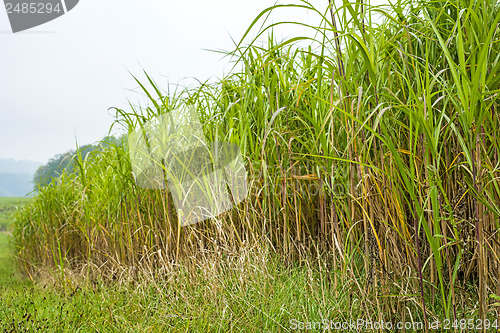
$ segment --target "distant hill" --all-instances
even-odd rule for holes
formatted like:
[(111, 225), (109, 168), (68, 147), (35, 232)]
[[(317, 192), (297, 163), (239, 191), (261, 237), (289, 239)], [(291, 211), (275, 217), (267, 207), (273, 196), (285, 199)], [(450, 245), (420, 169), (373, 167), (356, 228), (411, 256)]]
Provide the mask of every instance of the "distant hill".
[(0, 187), (0, 197), (5, 197), (9, 196), (9, 192), (1, 186)]
[[(37, 169), (34, 175), (33, 180), (36, 188), (42, 187), (46, 186), (61, 175), (64, 170), (68, 173), (73, 173), (77, 172), (75, 159), (77, 155), (77, 151), (71, 150), (64, 153), (55, 155), (48, 162)], [(90, 155), (94, 153), (98, 153), (111, 145), (121, 145), (125, 139), (124, 136), (118, 138), (111, 136), (109, 136), (94, 144), (90, 144), (79, 147), (79, 151), (83, 160), (84, 160)]]
[[(46, 186), (54, 179), (58, 178), (64, 170), (70, 173), (75, 172), (75, 163), (74, 158), (77, 154), (75, 150), (70, 150), (68, 152), (56, 155), (45, 164), (40, 162), (25, 160), (17, 161), (13, 159), (0, 159), (0, 197), (22, 197), (32, 192), (34, 188), (39, 189), (40, 186)], [(98, 152), (110, 145), (121, 144), (125, 140), (124, 137), (116, 138), (112, 136), (106, 138), (95, 144), (91, 144), (79, 147), (83, 160), (90, 154), (94, 152)]]
[(25, 196), (33, 190), (33, 184), (32, 180), (33, 178), (33, 174), (0, 173), (0, 197), (21, 197)]
[(34, 161), (24, 160), (17, 161), (13, 159), (0, 159), (0, 197), (22, 197), (33, 191), (33, 176), (42, 163)]
[(31, 174), (33, 175), (36, 171), (43, 163), (35, 161), (25, 160), (21, 160), (17, 161), (13, 159), (0, 159), (0, 173), (23, 174)]

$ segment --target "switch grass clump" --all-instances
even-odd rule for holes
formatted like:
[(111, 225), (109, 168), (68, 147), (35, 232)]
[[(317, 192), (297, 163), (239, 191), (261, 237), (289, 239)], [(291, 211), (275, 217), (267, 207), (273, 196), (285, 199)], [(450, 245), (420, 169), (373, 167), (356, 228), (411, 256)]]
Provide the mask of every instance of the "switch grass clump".
[[(235, 71), (214, 83), (202, 83), (197, 87), (165, 93), (147, 73), (136, 82), (149, 101), (147, 106), (116, 110), (116, 125), (130, 132), (155, 117), (185, 105), (196, 108), (208, 140), (239, 144), (248, 170), (249, 192), (248, 199), (221, 216), (181, 229), (169, 191), (138, 188), (132, 175), (126, 142), (76, 160), (76, 172), (63, 175), (44, 188), (18, 213), (13, 234), (20, 266), (32, 276), (52, 269), (63, 284), (67, 275), (77, 272), (88, 280), (135, 281), (146, 272), (159, 271), (189, 257), (195, 268), (196, 261), (224, 261), (250, 247), (272, 252), (284, 265), (317, 266), (322, 287), (345, 295), (346, 284), (356, 300), (352, 305), (360, 315), (376, 320), (413, 320), (458, 319), (466, 317), (495, 319), (498, 314), (500, 235), (500, 182), (498, 94), (500, 90), (499, 6), (496, 1), (394, 1), (391, 5), (373, 6), (365, 2), (335, 2), (320, 8), (306, 2), (268, 7), (254, 20), (237, 48), (228, 54), (235, 63)], [(267, 14), (292, 7), (317, 18), (317, 26), (298, 22), (266, 23)], [(271, 31), (283, 23), (302, 26), (305, 35), (277, 41)], [(252, 36), (267, 36), (267, 44)]]

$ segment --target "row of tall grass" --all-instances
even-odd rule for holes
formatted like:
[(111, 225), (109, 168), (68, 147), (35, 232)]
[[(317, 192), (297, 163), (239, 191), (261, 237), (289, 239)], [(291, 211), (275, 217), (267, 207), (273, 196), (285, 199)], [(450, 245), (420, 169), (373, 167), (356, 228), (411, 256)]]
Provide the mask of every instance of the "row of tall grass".
[[(424, 320), (465, 317), (497, 318), (500, 291), (499, 242), (500, 191), (498, 99), (500, 75), (498, 22), (500, 18), (497, 1), (448, 0), (444, 1), (394, 1), (391, 5), (375, 6), (359, 1), (316, 7), (306, 1), (291, 5), (278, 4), (264, 10), (253, 22), (235, 52), (228, 53), (240, 68), (215, 83), (202, 83), (197, 87), (166, 94), (148, 74), (136, 82), (150, 101), (149, 106), (116, 109), (117, 125), (130, 132), (154, 117), (185, 105), (196, 107), (208, 140), (233, 142), (241, 147), (249, 175), (249, 198), (229, 212), (198, 224), (180, 228), (169, 191), (139, 189), (133, 179), (126, 143), (115, 145), (104, 152), (77, 160), (78, 172), (64, 175), (39, 191), (36, 199), (17, 215), (14, 235), (20, 264), (30, 276), (55, 267), (64, 282), (64, 271), (80, 272), (89, 279), (136, 279), (142, 270), (155, 270), (185, 258), (223, 258), (255, 244), (273, 251), (286, 263), (313, 264), (335, 274), (325, 282), (333, 291), (350, 281), (353, 293), (361, 299), (361, 313), (378, 313), (381, 319), (402, 319), (409, 314)], [(300, 24), (309, 33), (277, 42), (271, 35), (266, 45), (247, 38), (258, 30), (263, 36), (280, 24)], [(263, 23), (268, 13), (295, 7), (319, 18), (316, 26), (293, 22)]]

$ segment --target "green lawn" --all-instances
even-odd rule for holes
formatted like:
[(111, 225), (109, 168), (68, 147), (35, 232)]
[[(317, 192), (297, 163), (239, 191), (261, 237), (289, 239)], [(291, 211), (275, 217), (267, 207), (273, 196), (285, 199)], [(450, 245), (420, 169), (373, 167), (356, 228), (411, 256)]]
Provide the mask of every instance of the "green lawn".
[[(0, 232), (0, 331), (11, 332), (243, 332), (288, 332), (295, 328), (304, 331), (323, 331), (321, 326), (308, 330), (306, 324), (324, 325), (326, 319), (330, 323), (343, 323), (362, 319), (373, 322), (377, 321), (382, 308), (359, 295), (357, 284), (361, 282), (337, 272), (330, 272), (321, 265), (287, 266), (275, 254), (256, 249), (243, 248), (239, 253), (229, 256), (215, 256), (202, 260), (181, 262), (151, 276), (142, 278), (140, 283), (126, 283), (127, 278), (119, 278), (114, 282), (103, 284), (97, 278), (78, 286), (78, 279), (58, 276), (64, 285), (54, 283), (48, 274), (35, 279), (36, 283), (16, 272), (16, 267), (8, 232)], [(418, 306), (417, 302), (407, 302), (406, 306), (416, 315)], [(395, 313), (392, 319), (395, 323), (403, 319)], [(423, 319), (416, 316), (412, 319), (418, 323)]]
[(253, 259), (249, 256), (246, 263), (234, 263), (221, 270), (212, 271), (208, 268), (197, 272), (189, 272), (182, 268), (162, 279), (139, 285), (98, 285), (80, 288), (68, 286), (64, 288), (56, 287), (50, 282), (33, 283), (16, 275), (12, 257), (9, 250), (8, 233), (2, 232), (0, 238), (0, 330), (15, 332), (29, 332), (39, 330), (45, 332), (254, 332), (290, 332), (291, 322), (319, 321), (323, 318), (347, 321), (349, 308), (344, 291), (335, 296), (333, 288), (327, 288), (327, 282), (319, 279), (315, 272), (305, 269), (294, 269), (286, 268), (276, 260)]
[(27, 200), (27, 198), (7, 197), (0, 197), (0, 231), (6, 231), (10, 224), (10, 220), (12, 215), (15, 211), (17, 207), (23, 204), (23, 202)]
[[(61, 279), (68, 282), (66, 286), (56, 285), (49, 277), (35, 279), (36, 283), (17, 273), (9, 232), (3, 230), (0, 234), (0, 331), (11, 332), (164, 332), (259, 332), (263, 331), (280, 332), (289, 331), (292, 322), (319, 321), (323, 318), (342, 320), (347, 320), (348, 311), (352, 309), (348, 304), (347, 295), (352, 283), (345, 283), (336, 290), (331, 285), (331, 277), (310, 268), (287, 267), (272, 254), (260, 252), (242, 252), (237, 256), (221, 258), (217, 260), (210, 259), (193, 270), (194, 265), (187, 262), (173, 267), (160, 275), (144, 279), (142, 284), (113, 283), (105, 285), (98, 282), (76, 285), (75, 279)], [(2, 215), (7, 227), (7, 218), (14, 210), (13, 206), (22, 203), (23, 199), (9, 199), (1, 199)]]

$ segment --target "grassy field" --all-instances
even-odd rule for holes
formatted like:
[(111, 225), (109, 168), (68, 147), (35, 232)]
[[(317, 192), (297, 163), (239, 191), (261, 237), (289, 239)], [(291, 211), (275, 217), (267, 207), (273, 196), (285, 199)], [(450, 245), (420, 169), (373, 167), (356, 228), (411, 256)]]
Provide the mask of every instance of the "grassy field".
[(300, 322), (320, 322), (325, 318), (334, 321), (348, 321), (359, 309), (349, 291), (355, 288), (353, 281), (344, 283), (338, 290), (330, 287), (334, 276), (322, 274), (318, 269), (310, 267), (287, 267), (273, 255), (254, 249), (237, 257), (223, 258), (214, 266), (212, 260), (194, 270), (188, 262), (171, 267), (161, 275), (145, 276), (140, 283), (104, 283), (100, 281), (78, 284), (74, 280), (62, 285), (49, 278), (34, 283), (17, 273), (7, 232), (0, 232), (0, 329), (9, 332), (30, 332), (39, 330), (45, 332), (157, 332), (161, 331), (178, 332), (237, 332), (288, 331)]
[[(261, 11), (230, 56), (240, 66), (216, 83), (200, 83), (200, 87), (163, 91), (147, 73), (135, 81), (150, 104), (116, 110), (116, 125), (130, 135), (141, 132), (145, 140), (151, 134), (147, 125), (177, 109), (188, 108), (196, 111), (208, 142), (229, 142), (240, 146), (248, 173), (249, 197), (230, 211), (200, 223), (183, 227), (170, 190), (140, 187), (133, 175), (127, 138), (85, 158), (77, 153), (74, 173), (64, 173), (30, 200), (14, 219), (13, 242), (21, 273), (38, 281), (49, 280), (62, 290), (109, 285), (100, 304), (109, 304), (106, 325), (131, 325), (139, 319), (187, 330), (194, 324), (199, 329), (283, 330), (284, 323), (296, 316), (299, 321), (342, 318), (385, 321), (500, 320), (500, 137), (499, 93), (500, 89), (500, 6), (497, 1), (417, 1), (401, 0), (386, 6), (372, 6), (364, 2), (330, 2), (329, 8), (304, 1), (289, 5), (275, 5)], [(298, 22), (265, 22), (268, 13), (293, 7), (317, 18), (317, 26)], [(293, 24), (312, 32), (277, 42), (270, 31), (279, 24)], [(113, 293), (130, 293), (135, 303), (113, 303)], [(250, 36), (269, 33), (268, 43), (257, 43)], [(158, 176), (170, 172), (162, 159)]]
[(12, 215), (16, 210), (16, 208), (21, 206), (27, 199), (25, 198), (3, 197), (0, 197), (0, 232), (9, 230), (7, 229), (11, 224), (12, 219)]

